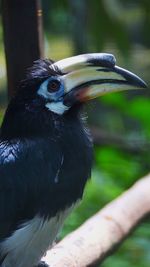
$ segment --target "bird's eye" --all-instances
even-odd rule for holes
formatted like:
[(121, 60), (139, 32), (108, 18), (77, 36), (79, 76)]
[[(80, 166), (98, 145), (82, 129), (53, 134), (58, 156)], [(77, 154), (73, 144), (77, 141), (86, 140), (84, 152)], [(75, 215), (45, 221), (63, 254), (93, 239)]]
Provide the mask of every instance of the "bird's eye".
[(60, 82), (57, 80), (50, 80), (48, 83), (47, 88), (48, 92), (52, 93), (58, 91), (60, 87)]

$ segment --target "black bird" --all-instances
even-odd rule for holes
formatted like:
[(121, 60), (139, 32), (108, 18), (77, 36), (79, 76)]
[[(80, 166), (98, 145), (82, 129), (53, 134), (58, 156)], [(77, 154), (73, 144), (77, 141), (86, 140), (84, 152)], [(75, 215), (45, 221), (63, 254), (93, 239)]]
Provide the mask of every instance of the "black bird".
[(116, 66), (114, 56), (110, 54), (101, 54), (87, 54), (65, 59), (54, 63), (52, 60), (38, 60), (28, 72), (26, 79), (20, 83), (20, 88), (10, 102), (5, 114), (1, 129), (0, 144), (0, 267), (24, 267), (43, 266), (40, 260), (43, 255), (52, 244), (67, 215), (70, 213), (74, 206), (82, 197), (85, 184), (91, 173), (92, 155), (92, 143), (90, 134), (85, 125), (81, 115), (82, 104), (88, 100), (110, 92), (129, 89), (145, 88), (146, 84), (138, 77), (132, 73)]

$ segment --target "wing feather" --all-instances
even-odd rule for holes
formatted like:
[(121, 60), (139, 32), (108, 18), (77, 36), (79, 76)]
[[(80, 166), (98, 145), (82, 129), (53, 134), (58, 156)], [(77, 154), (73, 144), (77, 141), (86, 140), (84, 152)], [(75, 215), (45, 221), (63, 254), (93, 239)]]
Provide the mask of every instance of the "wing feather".
[[(60, 153), (55, 153), (55, 157), (51, 152), (46, 142), (39, 140), (26, 140), (22, 141), (17, 141), (10, 142), (1, 142), (0, 145), (0, 230), (0, 239), (5, 237), (15, 230), (19, 224), (31, 219), (38, 213), (42, 212), (42, 209), (48, 209), (47, 213), (54, 212), (50, 201), (47, 208), (48, 198), (53, 197), (54, 201), (54, 196), (53, 192), (57, 190), (54, 182), (54, 178), (58, 170), (58, 166), (60, 161), (59, 157)], [(56, 144), (54, 149), (52, 144), (50, 144), (50, 148), (57, 150)]]

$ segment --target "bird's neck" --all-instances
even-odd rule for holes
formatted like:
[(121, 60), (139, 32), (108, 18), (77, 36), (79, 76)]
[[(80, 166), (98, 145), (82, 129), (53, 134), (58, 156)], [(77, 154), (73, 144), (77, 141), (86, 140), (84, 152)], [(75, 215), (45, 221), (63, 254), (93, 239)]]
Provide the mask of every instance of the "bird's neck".
[(53, 113), (48, 110), (40, 105), (33, 109), (31, 105), (26, 105), (22, 106), (15, 103), (15, 107), (11, 102), (6, 111), (2, 125), (1, 130), (1, 139), (7, 139), (7, 140), (24, 138), (45, 137), (51, 136), (53, 138), (57, 137), (61, 137), (65, 129), (70, 129), (76, 127), (82, 127), (82, 122), (81, 117), (79, 113), (79, 109), (77, 108), (74, 109), (62, 116)]

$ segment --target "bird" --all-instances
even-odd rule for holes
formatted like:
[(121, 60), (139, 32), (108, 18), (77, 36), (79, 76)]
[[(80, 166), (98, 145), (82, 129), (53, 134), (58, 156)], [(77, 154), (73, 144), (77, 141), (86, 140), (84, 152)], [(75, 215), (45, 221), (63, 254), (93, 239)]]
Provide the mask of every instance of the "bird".
[(28, 69), (25, 78), (20, 82), (15, 94), (11, 99), (6, 110), (1, 127), (0, 140), (0, 267), (31, 267), (36, 266), (43, 267), (48, 265), (40, 259), (52, 245), (66, 218), (74, 208), (82, 199), (85, 185), (91, 174), (93, 154), (93, 145), (92, 138), (82, 114), (83, 107), (87, 101), (108, 93), (124, 90), (146, 88), (146, 84), (141, 78), (125, 69), (117, 66), (115, 57), (111, 54), (103, 53), (91, 53), (75, 56), (60, 60), (55, 62), (49, 59), (39, 59), (34, 62), (32, 67)]

